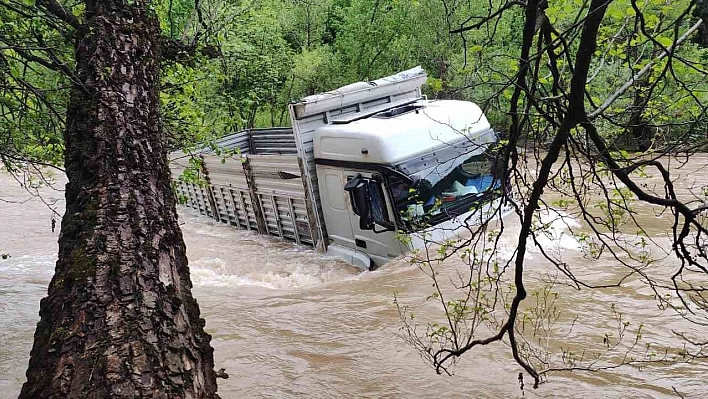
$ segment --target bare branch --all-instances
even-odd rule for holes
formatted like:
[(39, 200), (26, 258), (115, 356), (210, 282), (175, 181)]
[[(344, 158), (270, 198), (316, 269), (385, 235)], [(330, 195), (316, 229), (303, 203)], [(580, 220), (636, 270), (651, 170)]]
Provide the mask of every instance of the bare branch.
[(74, 15), (56, 0), (37, 0), (37, 5), (44, 8), (60, 20), (68, 24), (76, 29), (80, 29), (82, 25), (78, 18)]

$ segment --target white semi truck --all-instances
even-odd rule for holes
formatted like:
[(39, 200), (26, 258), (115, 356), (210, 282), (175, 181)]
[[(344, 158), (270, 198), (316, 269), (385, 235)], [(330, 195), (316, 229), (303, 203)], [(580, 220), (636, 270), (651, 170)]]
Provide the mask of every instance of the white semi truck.
[[(479, 107), (471, 102), (447, 100), (426, 100), (420, 90), (428, 76), (418, 67), (377, 81), (355, 83), (330, 92), (307, 97), (290, 105), (292, 128), (253, 129), (225, 136), (213, 146), (188, 156), (180, 152), (171, 153), (173, 179), (181, 202), (223, 223), (313, 246), (364, 269), (373, 269), (428, 240), (440, 240), (457, 232), (497, 200), (502, 186), (490, 150), (498, 139)], [(180, 177), (194, 155), (202, 178), (197, 180)]]

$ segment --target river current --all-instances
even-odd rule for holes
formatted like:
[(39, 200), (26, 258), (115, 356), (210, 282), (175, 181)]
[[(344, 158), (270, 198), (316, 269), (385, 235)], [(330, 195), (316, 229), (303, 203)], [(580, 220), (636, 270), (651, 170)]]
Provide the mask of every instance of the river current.
[[(194, 291), (213, 341), (216, 368), (225, 368), (231, 378), (219, 381), (219, 394), (224, 398), (495, 398), (502, 397), (643, 398), (676, 396), (675, 389), (686, 397), (704, 397), (707, 386), (708, 366), (706, 362), (637, 368), (627, 367), (597, 372), (556, 373), (536, 390), (520, 391), (517, 377), (520, 370), (504, 344), (495, 344), (469, 353), (462, 358), (451, 377), (437, 375), (399, 335), (401, 324), (393, 299), (395, 292), (403, 302), (434, 318), (439, 309), (425, 304), (425, 298), (431, 294), (431, 281), (405, 258), (395, 260), (372, 272), (362, 272), (339, 261), (296, 245), (221, 225), (181, 207), (180, 220), (187, 245)], [(0, 252), (12, 255), (0, 264), (0, 399), (17, 397), (22, 384), (38, 316), (39, 301), (46, 293), (56, 259), (58, 230), (51, 232), (51, 209), (36, 198), (32, 198), (4, 172), (0, 172)], [(566, 289), (557, 304), (567, 322), (577, 316), (576, 325), (566, 339), (579, 347), (601, 347), (607, 324), (608, 305), (613, 302), (631, 323), (645, 323), (646, 334), (659, 344), (675, 345), (671, 331), (692, 331), (696, 328), (670, 313), (658, 311), (655, 300), (645, 287), (630, 280), (623, 288), (590, 291)], [(579, 243), (563, 230), (581, 223), (568, 217), (554, 227), (543, 247), (556, 251), (568, 263), (585, 265), (588, 278), (602, 281), (611, 279), (617, 268), (609, 258), (591, 262), (578, 251)], [(529, 280), (553, 270), (534, 247), (526, 258)], [(57, 213), (63, 212), (63, 192), (42, 188), (44, 199), (58, 198)], [(502, 250), (512, 252), (515, 242), (511, 239), (502, 242)], [(651, 215), (646, 220), (650, 227), (660, 217)], [(518, 221), (510, 220), (508, 230), (518, 229)]]

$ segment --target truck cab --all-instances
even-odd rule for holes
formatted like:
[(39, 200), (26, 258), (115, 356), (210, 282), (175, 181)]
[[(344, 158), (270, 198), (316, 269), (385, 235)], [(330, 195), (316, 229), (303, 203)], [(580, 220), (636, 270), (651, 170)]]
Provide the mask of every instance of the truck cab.
[[(314, 132), (314, 156), (322, 210), (328, 235), (327, 252), (363, 268), (373, 269), (406, 252), (425, 235), (453, 233), (463, 227), (461, 220), (468, 216), (477, 203), (489, 200), (500, 184), (490, 152), (497, 138), (480, 108), (473, 103), (464, 101), (419, 99), (415, 101), (363, 117), (345, 119), (317, 128)], [(404, 240), (401, 235), (413, 235), (417, 240)]]
[(176, 197), (180, 202), (221, 223), (309, 246), (336, 256), (365, 270), (371, 270), (408, 251), (452, 239), (467, 227), (478, 225), (486, 209), (496, 209), (502, 186), (493, 154), (497, 137), (480, 108), (471, 102), (447, 100), (427, 100), (420, 89), (428, 78), (422, 68), (418, 67), (377, 80), (354, 83), (332, 91), (305, 97), (289, 105), (291, 127), (252, 129), (231, 133), (188, 154), (177, 150), (170, 155)]

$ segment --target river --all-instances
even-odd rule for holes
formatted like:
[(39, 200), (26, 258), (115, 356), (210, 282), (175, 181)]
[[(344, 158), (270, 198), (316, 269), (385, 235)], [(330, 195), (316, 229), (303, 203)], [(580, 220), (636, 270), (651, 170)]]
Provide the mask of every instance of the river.
[[(556, 373), (536, 390), (520, 390), (517, 378), (520, 368), (512, 360), (507, 346), (497, 344), (468, 353), (455, 368), (453, 377), (437, 375), (398, 334), (401, 323), (392, 299), (395, 292), (406, 303), (419, 307), (424, 316), (435, 317), (436, 308), (423, 304), (430, 292), (430, 281), (418, 268), (402, 258), (389, 263), (376, 271), (363, 273), (343, 263), (298, 246), (219, 225), (186, 209), (180, 209), (180, 218), (188, 250), (194, 291), (213, 341), (216, 368), (225, 368), (231, 378), (219, 381), (219, 394), (224, 398), (430, 398), (566, 397), (571, 398), (675, 397), (674, 387), (686, 397), (704, 397), (708, 367), (706, 362), (637, 368), (628, 367), (591, 373)], [(12, 255), (0, 264), (0, 398), (16, 398), (24, 379), (40, 301), (52, 276), (56, 258), (58, 233), (51, 232), (49, 208), (37, 199), (28, 199), (29, 195), (4, 173), (0, 173), (0, 252)], [(670, 313), (659, 311), (652, 295), (642, 285), (630, 280), (623, 288), (591, 291), (565, 289), (558, 304), (566, 322), (577, 315), (577, 325), (566, 339), (578, 347), (601, 347), (611, 302), (635, 325), (644, 322), (647, 336), (660, 344), (674, 345), (671, 330), (695, 331), (695, 327)], [(587, 266), (587, 275), (602, 281), (612, 278), (616, 268), (607, 256), (596, 263), (583, 258), (573, 238), (564, 234), (562, 225), (546, 245), (557, 250), (566, 262)], [(532, 248), (526, 263), (530, 280), (552, 270), (537, 249)], [(44, 199), (64, 197), (62, 192), (43, 188)], [(513, 250), (513, 240), (507, 240), (505, 250)], [(510, 219), (508, 229), (518, 228), (518, 223)], [(56, 206), (60, 214), (63, 208), (61, 199)]]

